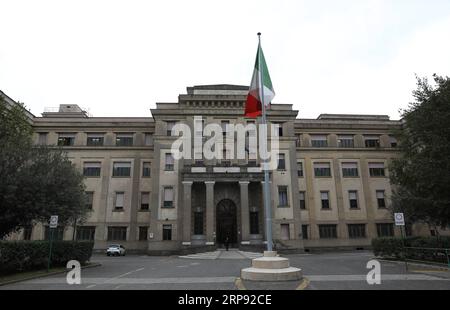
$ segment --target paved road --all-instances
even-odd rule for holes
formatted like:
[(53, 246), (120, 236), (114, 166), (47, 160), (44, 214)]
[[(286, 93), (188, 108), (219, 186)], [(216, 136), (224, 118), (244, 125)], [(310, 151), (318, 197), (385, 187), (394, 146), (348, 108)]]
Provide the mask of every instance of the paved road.
[[(235, 281), (239, 275), (241, 269), (251, 266), (251, 258), (259, 255), (254, 253), (232, 251), (228, 252), (214, 252), (182, 257), (172, 256), (166, 257), (133, 256), (117, 257), (93, 256), (92, 261), (101, 263), (101, 266), (82, 270), (82, 285), (68, 285), (64, 274), (12, 284), (0, 287), (1, 290), (10, 290), (29, 289), (42, 290), (55, 289), (118, 290), (137, 289), (166, 290), (177, 289), (184, 290), (188, 289), (213, 290), (223, 289), (228, 290), (236, 290)], [(406, 290), (417, 289), (450, 290), (450, 272), (432, 270), (428, 267), (414, 266), (415, 271), (406, 272), (403, 263), (387, 262), (381, 262), (382, 285), (369, 286), (366, 281), (366, 276), (369, 270), (365, 268), (368, 261), (374, 258), (371, 252), (357, 252), (355, 253), (340, 253), (288, 255), (291, 265), (302, 268), (305, 276), (310, 282), (306, 290), (321, 289), (347, 289), (351, 290), (366, 289), (399, 289)], [(243, 282), (248, 289), (294, 289), (299, 285), (295, 282), (281, 283), (257, 283)]]

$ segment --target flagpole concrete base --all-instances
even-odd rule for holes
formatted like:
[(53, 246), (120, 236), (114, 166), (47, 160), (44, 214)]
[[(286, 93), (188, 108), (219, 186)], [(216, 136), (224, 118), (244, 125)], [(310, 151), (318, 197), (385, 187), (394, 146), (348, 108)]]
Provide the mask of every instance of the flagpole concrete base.
[(263, 257), (254, 259), (252, 261), (252, 267), (243, 269), (241, 271), (241, 279), (245, 280), (254, 281), (264, 281), (269, 282), (288, 281), (292, 281), (301, 280), (303, 277), (301, 268), (290, 267), (288, 259), (280, 257), (273, 251), (270, 252), (266, 251)]

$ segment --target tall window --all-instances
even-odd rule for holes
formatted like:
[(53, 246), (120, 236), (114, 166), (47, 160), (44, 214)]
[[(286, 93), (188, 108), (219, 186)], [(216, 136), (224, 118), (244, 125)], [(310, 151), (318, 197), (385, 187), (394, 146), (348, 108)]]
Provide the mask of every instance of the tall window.
[(390, 141), (390, 144), (392, 148), (394, 148), (398, 147), (398, 142), (396, 138), (392, 136), (389, 137)]
[(384, 163), (369, 163), (369, 172), (371, 177), (384, 177), (385, 175), (385, 168)]
[(58, 137), (58, 146), (73, 146), (75, 141), (75, 134), (70, 134), (60, 133)]
[(223, 136), (226, 136), (228, 129), (229, 128), (227, 128), (230, 123), (228, 120), (224, 120), (222, 121), (221, 122), (221, 126), (223, 134)]
[(385, 191), (383, 190), (377, 190), (376, 192), (376, 196), (378, 208), (382, 209), (386, 208)]
[(108, 241), (126, 241), (127, 239), (127, 227), (108, 227), (108, 238), (107, 236)]
[(331, 167), (330, 163), (314, 163), (314, 172), (316, 177), (331, 177)]
[(153, 137), (151, 133), (145, 133), (145, 146), (149, 146), (153, 145)]
[(250, 234), (259, 234), (259, 215), (257, 211), (254, 211), (250, 212)]
[(113, 165), (113, 177), (130, 177), (131, 173), (131, 162), (114, 162)]
[(116, 134), (116, 146), (124, 147), (129, 146), (133, 146), (133, 134), (127, 133), (128, 134), (123, 133), (125, 134)]
[(168, 224), (170, 225), (163, 225), (163, 239), (164, 241), (168, 241), (172, 240), (172, 225)]
[(167, 136), (172, 136), (172, 130), (176, 124), (176, 122), (174, 121), (169, 121), (165, 124), (167, 124)]
[(283, 136), (283, 123), (279, 123), (275, 122), (272, 124), (278, 126), (278, 128), (275, 133), (276, 136), (281, 137)]
[(353, 239), (362, 238), (366, 238), (366, 225), (364, 224), (348, 224), (348, 228), (349, 238)]
[(351, 178), (358, 177), (359, 175), (358, 168), (358, 164), (355, 162), (344, 162), (346, 163), (342, 163), (342, 173), (343, 177)]
[(47, 143), (47, 141), (48, 133), (44, 132), (41, 132), (37, 134), (39, 135), (38, 139), (38, 144), (41, 145), (46, 145)]
[(304, 177), (303, 164), (302, 162), (297, 162), (297, 165), (298, 177)]
[(394, 236), (394, 233), (393, 224), (389, 223), (379, 223), (381, 224), (377, 224), (377, 233), (379, 237), (389, 237)]
[(278, 170), (285, 170), (286, 168), (285, 154), (279, 154), (278, 157)]
[(311, 143), (312, 147), (323, 148), (323, 147), (327, 147), (328, 145), (327, 139), (327, 135), (311, 135)]
[(139, 229), (139, 241), (144, 241), (148, 240), (148, 227), (146, 226), (140, 226)]
[(341, 148), (353, 148), (354, 146), (354, 136), (352, 135), (339, 135), (338, 138), (338, 146)]
[(169, 153), (166, 153), (165, 156), (165, 171), (174, 171), (174, 159), (173, 154)]
[(280, 186), (278, 187), (279, 203), (279, 207), (288, 207), (288, 192), (287, 194), (288, 187), (286, 186)]
[(77, 227), (76, 236), (76, 240), (83, 241), (94, 241), (95, 237), (95, 231), (96, 227), (94, 226), (79, 226)]
[(142, 173), (142, 177), (145, 178), (149, 178), (151, 175), (151, 163), (149, 162), (144, 162), (143, 164)]
[(114, 209), (117, 211), (120, 211), (124, 209), (124, 192), (116, 192), (115, 199)]
[(305, 241), (306, 240), (309, 238), (308, 235), (308, 225), (302, 225), (302, 237)]
[(204, 219), (203, 212), (199, 211), (198, 211), (194, 213), (194, 234), (197, 235), (203, 235), (204, 231), (204, 224), (203, 217)]
[(329, 194), (329, 192), (327, 191), (321, 191), (320, 194), (321, 199), (321, 203), (322, 209), (330, 209)]
[(87, 191), (86, 194), (86, 208), (91, 209), (93, 209), (93, 205), (94, 193), (93, 191)]
[(306, 208), (305, 193), (306, 192), (303, 191), (299, 192), (300, 209), (302, 210), (306, 210)]
[(83, 165), (83, 175), (86, 177), (100, 177), (101, 171), (101, 162), (84, 162)]
[(33, 228), (31, 225), (29, 226), (24, 227), (23, 234), (23, 240), (31, 240), (32, 232)]
[(376, 135), (367, 135), (365, 136), (364, 137), (365, 143), (365, 147), (368, 148), (373, 148), (380, 147), (380, 137)]
[(358, 204), (357, 191), (349, 191), (348, 193), (349, 197), (349, 201), (350, 209), (358, 209)]
[(104, 135), (102, 134), (88, 134), (87, 137), (87, 146), (103, 146), (104, 144)]
[(163, 207), (168, 208), (172, 208), (173, 206), (174, 195), (174, 191), (173, 187), (165, 187), (164, 190), (164, 198)]
[(337, 237), (337, 225), (332, 224), (330, 225), (318, 225), (319, 227), (319, 235), (321, 239), (336, 239)]
[(149, 210), (149, 206), (150, 194), (149, 192), (141, 192), (141, 197), (140, 210), (144, 210), (145, 211)]

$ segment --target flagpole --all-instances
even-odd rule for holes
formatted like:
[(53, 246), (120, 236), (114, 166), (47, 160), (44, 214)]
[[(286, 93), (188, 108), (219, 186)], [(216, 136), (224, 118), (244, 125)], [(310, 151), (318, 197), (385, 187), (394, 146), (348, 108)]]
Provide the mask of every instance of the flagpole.
[[(266, 230), (267, 247), (267, 251), (273, 251), (272, 227), (271, 200), (270, 195), (270, 191), (268, 163), (268, 159), (264, 159), (266, 165), (263, 165), (264, 173), (264, 185), (263, 189)], [(262, 51), (261, 46), (261, 34), (262, 33), (258, 32), (258, 39), (259, 43), (258, 48), (258, 63), (260, 95), (262, 107), (262, 124), (267, 125), (266, 110), (264, 99), (264, 91), (263, 74), (261, 64)], [(268, 134), (266, 130), (266, 146), (265, 150), (268, 150)]]

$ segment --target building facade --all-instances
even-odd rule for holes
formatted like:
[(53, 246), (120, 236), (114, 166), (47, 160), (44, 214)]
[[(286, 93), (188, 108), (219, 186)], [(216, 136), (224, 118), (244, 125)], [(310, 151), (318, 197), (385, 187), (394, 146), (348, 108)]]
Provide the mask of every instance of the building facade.
[[(207, 85), (187, 87), (187, 93), (179, 95), (178, 102), (157, 104), (148, 117), (119, 118), (105, 117), (91, 117), (76, 105), (62, 105), (56, 110), (48, 110), (39, 117), (32, 117), (36, 144), (59, 145), (66, 150), (69, 158), (84, 174), (89, 207), (92, 209), (88, 221), (75, 227), (60, 227), (57, 236), (62, 239), (95, 240), (95, 249), (101, 250), (111, 243), (122, 243), (128, 250), (159, 254), (207, 250), (222, 246), (227, 237), (233, 246), (246, 249), (263, 247), (265, 238), (263, 197), (262, 190), (264, 180), (258, 156), (253, 150), (246, 148), (245, 159), (226, 158), (240, 146), (234, 143), (234, 149), (224, 151), (224, 159), (175, 159), (171, 151), (173, 143), (180, 137), (171, 130), (177, 124), (185, 124), (195, 132), (194, 122), (200, 122), (203, 127), (214, 122), (226, 129), (228, 124), (259, 125), (258, 120), (244, 118), (243, 113), (248, 87), (231, 85)], [(353, 249), (369, 247), (373, 237), (400, 234), (393, 224), (393, 218), (389, 210), (391, 191), (388, 163), (399, 152), (393, 132), (401, 126), (401, 122), (382, 115), (321, 115), (316, 119), (301, 119), (290, 104), (272, 104), (268, 112), (268, 122), (279, 125), (276, 134), (279, 144), (278, 168), (270, 172), (271, 204), (273, 236), (276, 250), (299, 251), (321, 248), (346, 248)], [(18, 239), (46, 239), (47, 225), (37, 224), (11, 237)], [(199, 133), (203, 142), (209, 138), (201, 129)], [(224, 142), (233, 139), (234, 135), (223, 134)], [(191, 152), (198, 155), (202, 151), (192, 146)], [(246, 135), (246, 141), (252, 136), (251, 132)]]

